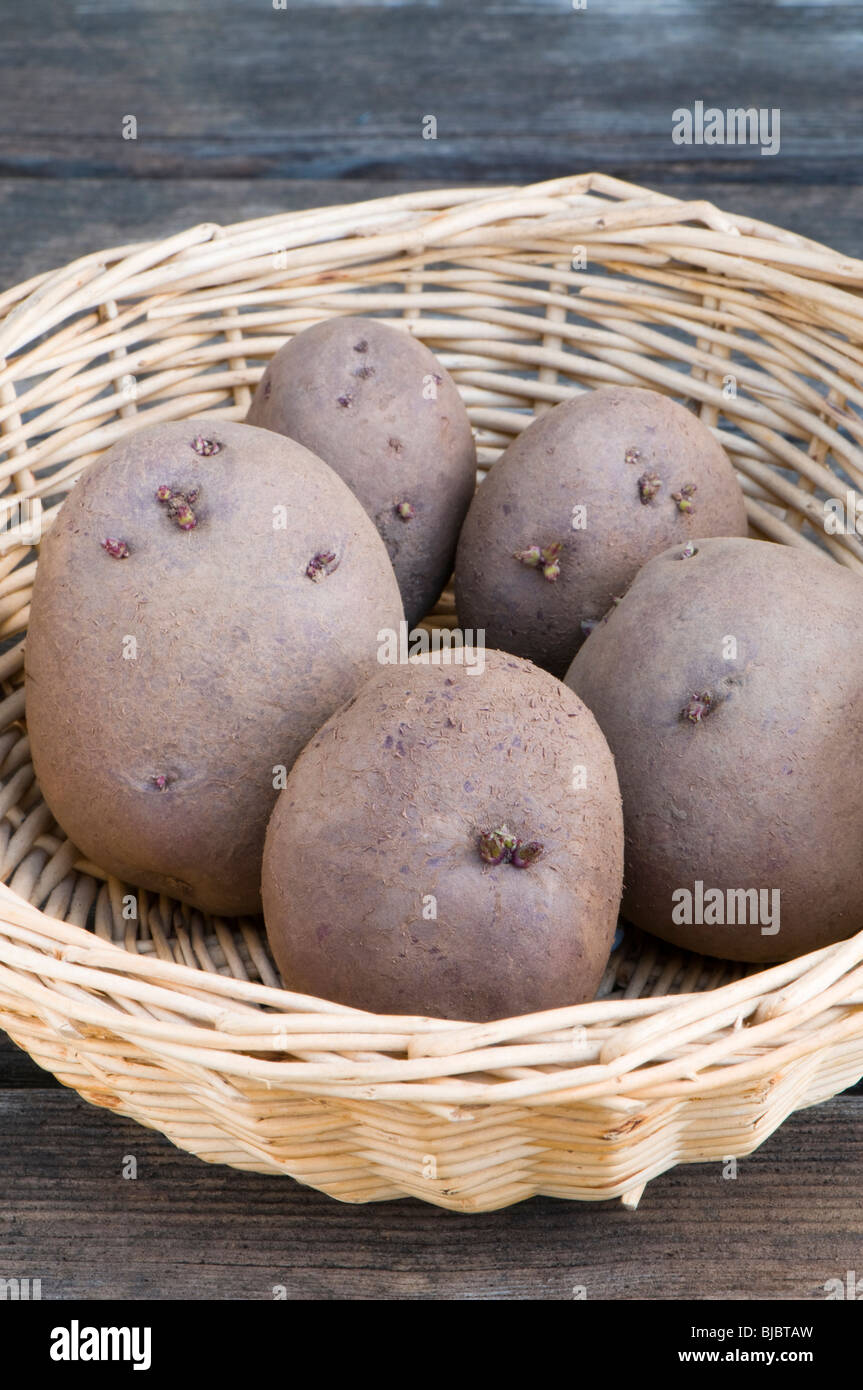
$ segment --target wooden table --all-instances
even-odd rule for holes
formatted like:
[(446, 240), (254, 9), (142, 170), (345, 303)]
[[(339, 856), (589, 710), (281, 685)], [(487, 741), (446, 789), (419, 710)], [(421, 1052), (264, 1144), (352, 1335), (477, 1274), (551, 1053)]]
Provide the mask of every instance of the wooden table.
[[(347, 3), (193, 0), (45, 0), (38, 6), (13, 5), (0, 42), (0, 287), (102, 247), (169, 233), (197, 221), (221, 221), (441, 184), (525, 182), (593, 167), (775, 222), (863, 257), (863, 86), (858, 82), (863, 36), (851, 4), (704, 4), (694, 0), (590, 0), (580, 12), (567, 0), (499, 0), (495, 3)], [(793, 1118), (728, 1180), (718, 1163), (677, 1169), (650, 1185), (636, 1214), (611, 1203), (579, 1205), (538, 1199), (498, 1213), (466, 1218), (408, 1201), (352, 1209), (285, 1181), (206, 1166), (139, 1126), (88, 1106), (0, 1038), (0, 1277), (42, 1278), (42, 1299), (271, 1299), (278, 1284), (292, 1297), (320, 1299), (568, 1299), (582, 1286), (590, 1299), (823, 1299), (825, 1281), (863, 1270), (863, 1087)], [(676, 146), (670, 138), (672, 112), (694, 103), (780, 108), (782, 144), (776, 157), (748, 148)], [(437, 140), (422, 140), (422, 121), (437, 119)], [(124, 117), (137, 120), (137, 140), (123, 140)], [(137, 1179), (121, 1176), (127, 1155), (137, 1158)]]

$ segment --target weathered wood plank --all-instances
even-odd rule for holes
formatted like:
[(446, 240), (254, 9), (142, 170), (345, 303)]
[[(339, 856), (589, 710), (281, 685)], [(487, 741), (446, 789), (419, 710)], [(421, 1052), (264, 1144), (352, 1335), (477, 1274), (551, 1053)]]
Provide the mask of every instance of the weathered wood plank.
[[(752, 5), (740, 0), (717, 6), (686, 0), (654, 5), (588, 0), (585, 10), (574, 10), (571, 1), (464, 5), (458, 0), (431, 3), (320, 5), (310, 0), (281, 9), (226, 0), (207, 5), (46, 2), (17, 8), (0, 42), (0, 174), (51, 176), (275, 177), (530, 180), (594, 166), (649, 178), (664, 167), (704, 169), (712, 177), (737, 177), (744, 167), (757, 179), (856, 177), (863, 151), (859, 73), (863, 37), (853, 5)], [(671, 138), (673, 112), (700, 99), (708, 106), (780, 109), (781, 154), (765, 158), (749, 146), (679, 146)], [(437, 139), (423, 139), (423, 117), (437, 119)], [(138, 139), (123, 139), (123, 120), (134, 115)]]
[[(859, 1269), (863, 1221), (863, 1101), (845, 1098), (794, 1116), (754, 1157), (740, 1162), (736, 1180), (723, 1179), (719, 1163), (676, 1169), (650, 1185), (636, 1214), (613, 1204), (574, 1204), (543, 1199), (479, 1217), (458, 1216), (411, 1201), (348, 1208), (293, 1182), (199, 1164), (150, 1132), (87, 1105), (70, 1093), (0, 1093), (0, 1276), (42, 1278), (42, 1299), (270, 1299), (277, 1284), (299, 1299), (567, 1300), (583, 1285), (589, 1299), (822, 1299), (825, 1281)], [(123, 1180), (121, 1165), (129, 1154), (137, 1159), (137, 1180)]]
[(25, 1051), (14, 1044), (7, 1034), (0, 1030), (0, 1090), (15, 1089), (38, 1089), (56, 1088), (61, 1085), (54, 1076), (37, 1065)]

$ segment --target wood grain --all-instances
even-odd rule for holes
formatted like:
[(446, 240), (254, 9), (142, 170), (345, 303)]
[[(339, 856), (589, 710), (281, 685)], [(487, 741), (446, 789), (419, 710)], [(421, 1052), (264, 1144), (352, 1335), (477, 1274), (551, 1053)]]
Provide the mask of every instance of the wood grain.
[(60, 1084), (52, 1074), (44, 1070), (22, 1049), (17, 1046), (4, 1032), (0, 1031), (0, 1092), (11, 1089), (43, 1089), (59, 1088)]
[[(162, 1137), (101, 1111), (64, 1092), (0, 1093), (0, 1182), (5, 1197), (0, 1214), (0, 1275), (42, 1279), (42, 1299), (272, 1299), (279, 1284), (291, 1299), (569, 1300), (580, 1285), (592, 1299), (824, 1299), (824, 1282), (859, 1267), (863, 1223), (863, 1136), (859, 1102), (843, 1098), (795, 1116), (751, 1158), (740, 1162), (736, 1179), (724, 1179), (718, 1163), (677, 1169), (650, 1184), (637, 1213), (626, 1212), (617, 1204), (572, 1204), (539, 1198), (501, 1212), (465, 1218), (409, 1200), (361, 1207), (344, 1206), (286, 1179), (268, 1178), (202, 1164), (172, 1148)], [(121, 1168), (131, 1155), (137, 1162), (137, 1179), (123, 1179)]]
[[(857, 178), (863, 149), (859, 71), (863, 37), (854, 5), (772, 4), (588, 0), (585, 10), (574, 10), (570, 0), (465, 5), (459, 0), (426, 3), (321, 5), (312, 0), (275, 10), (270, 0), (214, 0), (210, 3), (45, 3), (16, 7), (0, 44), (0, 176), (375, 178), (525, 182), (595, 166), (650, 182), (662, 169), (695, 169), (710, 177), (735, 178), (746, 168), (758, 180)], [(671, 139), (672, 113), (698, 99), (719, 107), (780, 108), (781, 154), (766, 158), (748, 146), (676, 146)], [(136, 116), (137, 140), (122, 139), (123, 117)], [(437, 139), (422, 138), (425, 115), (437, 117)]]

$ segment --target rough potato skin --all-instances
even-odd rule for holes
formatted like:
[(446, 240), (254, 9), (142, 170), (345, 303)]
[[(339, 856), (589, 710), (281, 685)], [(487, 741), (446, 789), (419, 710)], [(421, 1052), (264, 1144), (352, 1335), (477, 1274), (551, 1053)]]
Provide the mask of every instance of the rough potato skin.
[[(458, 534), (476, 485), (476, 451), (467, 411), (450, 376), (424, 344), (381, 320), (352, 317), (330, 319), (300, 333), (274, 355), (257, 388), (247, 418), (248, 422), (293, 437), (324, 459), (359, 498), (384, 540), (397, 577), (409, 623), (415, 624), (433, 608), (452, 572)], [(396, 511), (400, 503), (408, 503), (414, 514), (406, 519)]]
[[(697, 542), (697, 554), (685, 559), (677, 546), (648, 562), (606, 624), (594, 631), (573, 662), (565, 680), (593, 710), (614, 753), (623, 798), (626, 833), (625, 917), (676, 945), (714, 956), (756, 962), (787, 959), (842, 939), (863, 928), (859, 860), (863, 841), (863, 783), (858, 766), (863, 741), (863, 648), (855, 638), (863, 605), (863, 580), (824, 555), (755, 540), (710, 539)], [(780, 890), (780, 932), (762, 935), (761, 924), (674, 923), (672, 893), (681, 888), (694, 892), (698, 880), (707, 888)], [(710, 694), (711, 706), (696, 723), (690, 698)], [(737, 659), (726, 659), (730, 637), (737, 641)]]
[[(622, 876), (622, 818), (614, 763), (593, 718), (571, 691), (527, 662), (489, 650), (482, 675), (444, 663), (387, 666), (327, 722), (300, 756), (276, 805), (267, 835), (263, 871), (264, 912), (270, 943), (287, 987), (371, 1011), (483, 1021), (582, 1002), (595, 996), (608, 957), (617, 918)], [(521, 839), (541, 841), (543, 855), (527, 868), (481, 861), (479, 835), (504, 824)], [(586, 787), (574, 787), (576, 768), (584, 767)]]
[[(640, 388), (610, 387), (586, 393), (538, 417), (504, 452), (476, 493), (460, 536), (455, 571), (456, 603), (461, 626), (485, 630), (487, 644), (525, 656), (561, 678), (584, 638), (581, 622), (601, 620), (647, 559), (677, 542), (703, 536), (747, 535), (744, 498), (727, 455), (696, 415), (661, 394)], [(557, 580), (547, 581), (539, 568), (526, 567), (514, 555), (536, 545), (542, 548), (557, 542), (562, 546)], [(639, 479), (654, 475), (662, 484), (654, 496), (642, 503)], [(698, 490), (687, 500), (693, 509), (681, 511), (672, 495), (692, 482)], [(573, 507), (586, 506), (586, 525), (573, 530)]]
[[(115, 445), (79, 480), (42, 543), (26, 645), (27, 719), (35, 770), (46, 800), (60, 825), (88, 858), (119, 878), (223, 915), (260, 911), (260, 865), (266, 824), (276, 798), (274, 767), (289, 766), (315, 729), (377, 668), (377, 631), (403, 617), (397, 587), (382, 543), (355, 498), (331, 470), (299, 444), (245, 425), (205, 418), (144, 428)], [(198, 490), (196, 528), (184, 532), (155, 493), (160, 486)], [(314, 581), (305, 572), (311, 558), (328, 550), (338, 555), (338, 567)], [(101, 546), (105, 537), (127, 543), (128, 558), (117, 558)], [(192, 445), (196, 437), (222, 446), (203, 456)], [(276, 529), (274, 508), (283, 506), (288, 525)]]

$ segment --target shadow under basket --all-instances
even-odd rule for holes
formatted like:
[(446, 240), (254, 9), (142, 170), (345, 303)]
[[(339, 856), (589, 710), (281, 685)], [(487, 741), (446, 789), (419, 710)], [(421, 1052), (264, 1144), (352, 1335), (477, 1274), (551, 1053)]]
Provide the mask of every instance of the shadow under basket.
[[(222, 921), (106, 877), (57, 830), (34, 778), (24, 720), (23, 645), (39, 542), (77, 476), (113, 442), (144, 424), (204, 414), (241, 421), (267, 361), (289, 336), (331, 314), (381, 315), (428, 344), (457, 380), (475, 429), (482, 471), (535, 414), (572, 395), (607, 383), (652, 387), (694, 408), (731, 455), (745, 492), (752, 534), (793, 546), (826, 548), (837, 562), (863, 573), (863, 550), (854, 525), (863, 475), (863, 265), (808, 240), (701, 202), (688, 203), (593, 173), (526, 188), (448, 189), (186, 231), (168, 239), (105, 250), (0, 294), (0, 438), (5, 524), (0, 541), (0, 1025), (40, 1063), (90, 1101), (136, 1119), (207, 1161), (291, 1177), (348, 1202), (411, 1196), (465, 1213), (499, 1208), (537, 1194), (636, 1203), (647, 1181), (675, 1164), (748, 1155), (794, 1110), (828, 1098), (863, 1075), (863, 935), (761, 971), (689, 955), (627, 928), (595, 1003), (481, 1025), (373, 1015), (281, 990), (260, 920)], [(456, 623), (449, 591), (430, 620), (438, 626)], [(825, 527), (826, 498), (847, 524)]]

